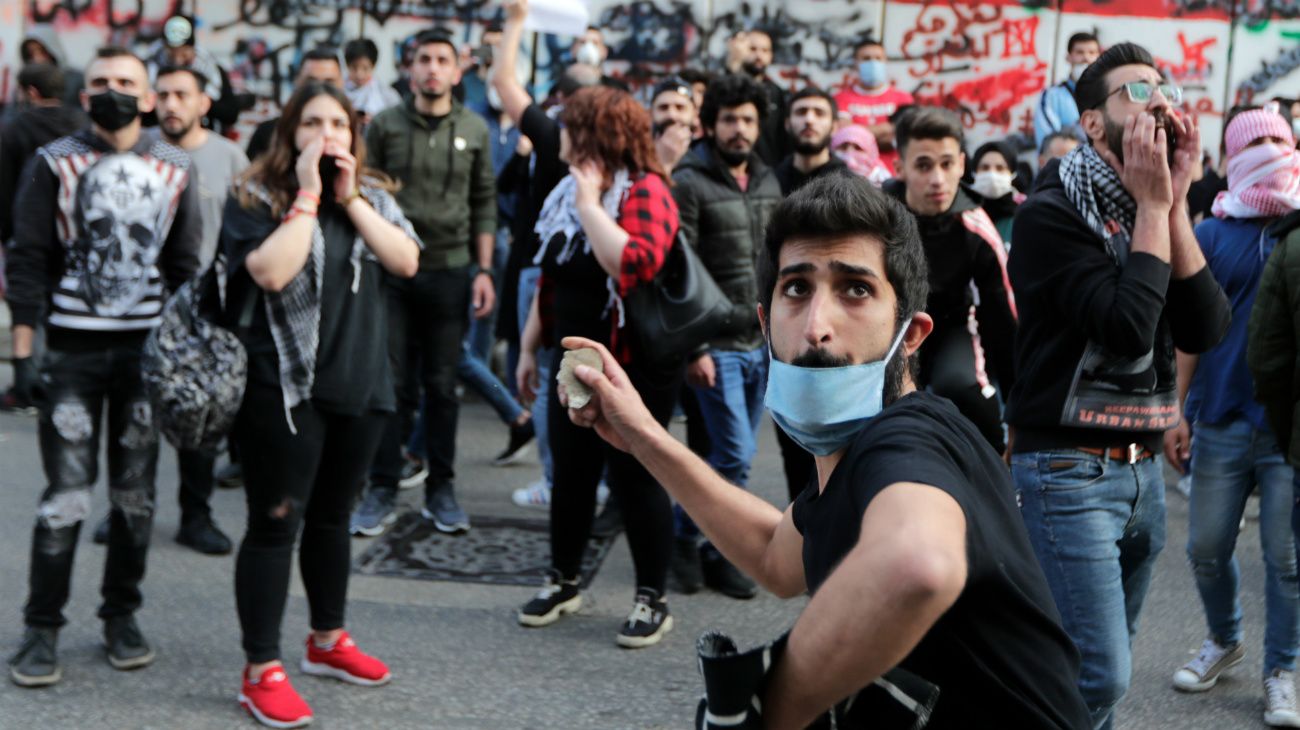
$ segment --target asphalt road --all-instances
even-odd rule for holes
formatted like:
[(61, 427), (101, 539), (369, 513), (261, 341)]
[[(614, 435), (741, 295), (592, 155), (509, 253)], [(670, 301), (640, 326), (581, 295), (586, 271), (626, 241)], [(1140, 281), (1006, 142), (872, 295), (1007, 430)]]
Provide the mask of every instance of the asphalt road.
[[(307, 629), (305, 600), (296, 578), (284, 623), (284, 652), (294, 683), (315, 710), (318, 728), (461, 728), (483, 730), (530, 728), (689, 728), (701, 688), (694, 660), (693, 639), (710, 627), (728, 631), (744, 645), (774, 637), (792, 623), (803, 603), (766, 596), (742, 603), (713, 594), (669, 597), (677, 628), (657, 647), (634, 651), (618, 649), (613, 638), (632, 601), (632, 568), (625, 542), (620, 538), (593, 584), (582, 612), (549, 628), (529, 630), (516, 625), (513, 614), (533, 589), (353, 575), (348, 627), (362, 647), (388, 661), (396, 679), (383, 689), (358, 688), (299, 674), (295, 667)], [(137, 672), (117, 673), (104, 660), (95, 616), (103, 552), (83, 529), (66, 628), (59, 639), (65, 681), (43, 691), (0, 686), (0, 728), (233, 728), (254, 726), (235, 702), (242, 664), (232, 592), (233, 558), (200, 557), (172, 541), (178, 523), (175, 454), (166, 446), (160, 471), (158, 513), (140, 624), (159, 652), (155, 665)], [(1168, 546), (1162, 555), (1138, 635), (1132, 689), (1120, 708), (1118, 728), (1263, 728), (1259, 678), (1263, 622), (1261, 562), (1256, 521), (1249, 520), (1240, 542), (1248, 659), (1209, 693), (1189, 697), (1170, 690), (1170, 674), (1200, 646), (1205, 625), (1182, 549), (1186, 539), (1186, 502), (1170, 488)], [(0, 644), (7, 654), (20, 637), (32, 517), (43, 482), (33, 418), (0, 414), (0, 616)], [(509, 491), (537, 477), (537, 464), (495, 469), (487, 461), (505, 443), (505, 430), (484, 404), (470, 403), (462, 410), (459, 479), (462, 502), (472, 515), (540, 516), (510, 504)], [(776, 444), (767, 423), (753, 477), (755, 491), (774, 501), (785, 491)], [(242, 492), (222, 490), (213, 497), (217, 520), (237, 539), (244, 514)], [(96, 489), (96, 515), (108, 509), (103, 484)], [(402, 499), (412, 506), (420, 490), (407, 490)]]

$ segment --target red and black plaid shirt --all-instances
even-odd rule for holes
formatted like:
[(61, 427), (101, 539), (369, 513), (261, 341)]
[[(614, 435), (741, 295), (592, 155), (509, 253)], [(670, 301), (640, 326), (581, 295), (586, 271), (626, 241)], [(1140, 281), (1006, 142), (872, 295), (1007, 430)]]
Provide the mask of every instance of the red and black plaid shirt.
[[(659, 175), (647, 174), (636, 180), (630, 188), (619, 212), (617, 224), (630, 235), (621, 257), (620, 272), (616, 282), (619, 296), (624, 297), (639, 283), (652, 280), (661, 268), (677, 234), (679, 223), (678, 207), (665, 181)], [(623, 363), (630, 362), (630, 357), (625, 338), (619, 337), (617, 317), (611, 317), (611, 352)], [(541, 312), (547, 312), (554, 293), (542, 282), (539, 289)], [(551, 324), (543, 316), (543, 341), (550, 342)]]
[(623, 251), (618, 282), (619, 296), (625, 296), (640, 282), (652, 280), (661, 268), (677, 234), (679, 219), (677, 205), (666, 184), (658, 175), (645, 175), (633, 184), (620, 210), (618, 225), (629, 234), (629, 239)]

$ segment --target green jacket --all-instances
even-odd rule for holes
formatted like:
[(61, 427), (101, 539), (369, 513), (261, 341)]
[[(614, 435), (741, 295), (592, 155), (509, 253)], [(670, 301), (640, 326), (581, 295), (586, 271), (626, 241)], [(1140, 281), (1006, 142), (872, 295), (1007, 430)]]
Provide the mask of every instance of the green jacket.
[(474, 238), (481, 233), (495, 234), (497, 204), (494, 170), (490, 157), (489, 132), (483, 119), (453, 99), (451, 112), (431, 132), (428, 122), (415, 110), (413, 101), (383, 111), (373, 119), (366, 132), (367, 164), (401, 182), (401, 188), (396, 194), (397, 200), (424, 245), (420, 258), (420, 270), (435, 270), (465, 266), (473, 262)]
[(1264, 269), (1248, 325), (1247, 361), (1254, 380), (1255, 397), (1265, 408), (1279, 445), (1286, 451), (1288, 460), (1293, 466), (1300, 466), (1300, 394), (1300, 307), (1300, 212), (1293, 213), (1273, 224), (1269, 231), (1278, 236), (1278, 242)]

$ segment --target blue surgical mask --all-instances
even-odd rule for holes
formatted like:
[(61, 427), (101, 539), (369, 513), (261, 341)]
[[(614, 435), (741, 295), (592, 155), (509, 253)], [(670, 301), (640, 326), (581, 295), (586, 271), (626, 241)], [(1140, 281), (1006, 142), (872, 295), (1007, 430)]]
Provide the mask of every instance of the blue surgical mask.
[(781, 362), (772, 356), (769, 369), (765, 403), (774, 420), (790, 438), (815, 456), (827, 456), (846, 446), (883, 408), (883, 397), (887, 365), (901, 344), (907, 331), (906, 325), (899, 333), (883, 360), (863, 364), (827, 368), (803, 367)]
[(858, 63), (858, 72), (859, 78), (864, 85), (869, 88), (876, 88), (887, 84), (887, 71), (885, 62), (878, 60), (865, 60)]

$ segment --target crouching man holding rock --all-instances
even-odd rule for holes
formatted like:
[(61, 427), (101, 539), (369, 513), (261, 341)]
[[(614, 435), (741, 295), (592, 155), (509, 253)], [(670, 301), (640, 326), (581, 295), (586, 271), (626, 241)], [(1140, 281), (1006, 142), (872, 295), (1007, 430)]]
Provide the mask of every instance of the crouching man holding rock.
[[(1078, 655), (1064, 631), (1022, 525), (1006, 466), (951, 402), (914, 389), (914, 356), (933, 324), (924, 311), (927, 294), (926, 261), (912, 216), (860, 178), (817, 180), (784, 201), (771, 218), (759, 287), (759, 312), (772, 356), (766, 403), (778, 425), (816, 458), (817, 477), (783, 514), (761, 498), (731, 486), (675, 439), (651, 416), (615, 359), (599, 344), (573, 336), (562, 341), (568, 349), (593, 348), (602, 353), (603, 373), (580, 365), (573, 374), (596, 393), (583, 408), (569, 410), (570, 419), (632, 455), (674, 496), (726, 557), (773, 593), (789, 598), (810, 591), (813, 597), (790, 633), (763, 653), (771, 667), (752, 683), (753, 700), (726, 718), (709, 706), (701, 713), (700, 727), (795, 728), (818, 722), (831, 710), (840, 728), (865, 726), (878, 718), (871, 702), (855, 702), (861, 691), (895, 668), (938, 687), (927, 727), (1086, 728), (1089, 717), (1076, 687)], [(710, 698), (716, 689), (705, 668)]]

